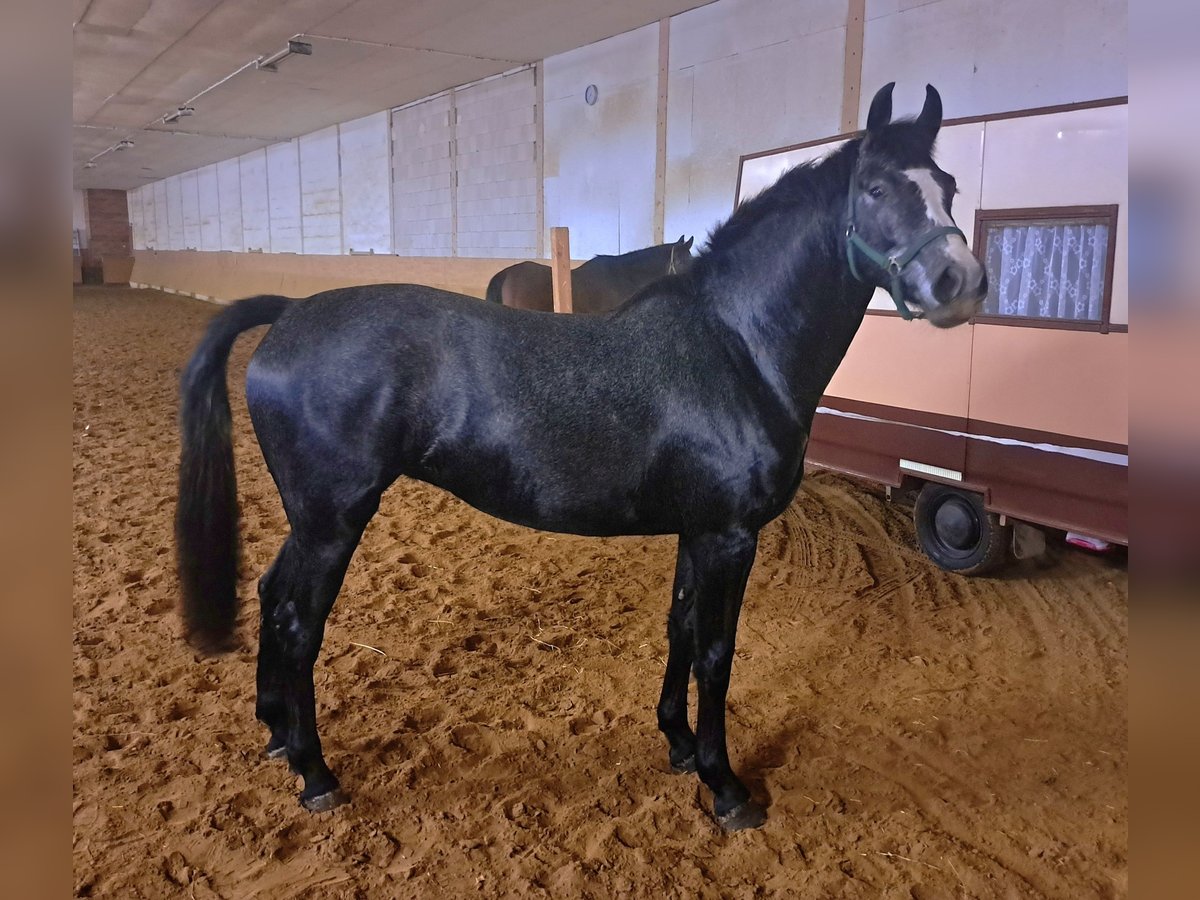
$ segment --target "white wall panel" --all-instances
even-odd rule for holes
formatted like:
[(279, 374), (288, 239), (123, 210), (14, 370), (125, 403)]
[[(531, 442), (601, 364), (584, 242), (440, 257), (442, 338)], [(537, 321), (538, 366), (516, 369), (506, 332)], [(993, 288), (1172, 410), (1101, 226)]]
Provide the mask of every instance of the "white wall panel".
[(301, 226), (300, 177), (298, 142), (291, 141), (267, 147), (268, 192), (270, 212), (271, 253), (285, 252), (298, 253), (302, 251)]
[(171, 249), (168, 219), (168, 183), (166, 179), (154, 183), (155, 236), (154, 248), (162, 250)]
[(665, 232), (670, 239), (684, 232), (701, 240), (731, 212), (739, 157), (746, 153), (833, 135), (839, 130), (845, 38), (846, 0), (823, 0), (802, 4), (771, 0), (722, 0), (671, 19)]
[(341, 197), (339, 179), (338, 136), (337, 125), (300, 137), (299, 143), (302, 238), (302, 251), (309, 254), (338, 254), (343, 253), (341, 227)]
[(536, 165), (536, 91), (533, 68), (454, 91), (455, 140), (457, 255), (471, 257), (529, 257), (537, 253)]
[(986, 4), (977, 0), (938, 0), (917, 4), (903, 0), (867, 0), (859, 121), (863, 124), (873, 92), (888, 81), (897, 81), (896, 114), (918, 113), (925, 83), (933, 83), (942, 95), (946, 116), (953, 118), (1127, 95), (1127, 5), (1126, 0), (1005, 0)]
[[(691, 68), (776, 44), (800, 36), (845, 28), (849, 0), (808, 0), (798, 3), (787, 0), (719, 0), (671, 18), (671, 68)], [(839, 64), (838, 78), (840, 82), (842, 68)]]
[(154, 250), (158, 245), (158, 224), (157, 207), (155, 203), (155, 185), (142, 185), (142, 236), (145, 250)]
[(244, 247), (247, 252), (253, 251), (270, 252), (270, 229), (266, 153), (265, 149), (252, 152), (239, 157), (239, 162), (243, 237)]
[(185, 248), (184, 217), (182, 182), (181, 174), (166, 179), (167, 220), (168, 240), (167, 249), (180, 250)]
[(155, 200), (155, 185), (148, 184), (139, 189), (141, 200), (143, 225), (142, 229), (143, 239), (143, 249), (154, 249), (158, 246), (156, 205)]
[(387, 111), (357, 119), (339, 126), (339, 150), (341, 162), (341, 183), (344, 244), (346, 251), (392, 253), (391, 230), (390, 145)]
[[(659, 25), (653, 24), (546, 60), (544, 94), (545, 122), (545, 225), (549, 227), (566, 226), (571, 229), (571, 253), (576, 258), (622, 253), (648, 246), (653, 242), (656, 147)], [(599, 96), (594, 106), (587, 106), (583, 96), (588, 84), (596, 84)]]
[(199, 249), (201, 244), (199, 191), (198, 186), (198, 179), (196, 170), (183, 173), (179, 176), (181, 198), (183, 214), (183, 240), (185, 249)]
[(199, 249), (206, 251), (217, 251), (221, 249), (220, 210), (217, 166), (213, 164), (197, 170), (197, 185), (199, 197), (200, 223), (200, 242)]
[(238, 158), (218, 162), (217, 167), (218, 193), (220, 212), (220, 250), (229, 251), (241, 251), (245, 249), (242, 218), (240, 168), (240, 163)]
[[(130, 220), (132, 249), (144, 249), (143, 215), (141, 195), (141, 188), (136, 188), (126, 192), (127, 204)], [(78, 230), (78, 225), (73, 223), (73, 228)], [(76, 191), (76, 195), (81, 194), (80, 190)]]
[[(395, 252), (400, 255), (423, 256), (450, 256), (453, 252), (453, 199), (454, 163), (452, 152), (455, 130), (453, 126), (451, 96), (446, 94), (422, 103), (392, 111), (392, 182), (395, 225)], [(460, 183), (460, 189), (470, 190), (470, 186)]]

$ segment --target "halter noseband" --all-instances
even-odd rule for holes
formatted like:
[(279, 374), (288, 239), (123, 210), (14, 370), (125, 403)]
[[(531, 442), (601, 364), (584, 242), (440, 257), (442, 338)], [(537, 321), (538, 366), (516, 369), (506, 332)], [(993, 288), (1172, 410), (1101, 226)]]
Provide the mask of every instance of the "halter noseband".
[(848, 222), (846, 230), (846, 250), (850, 271), (856, 280), (866, 283), (856, 266), (855, 249), (860, 252), (890, 275), (891, 281), (889, 292), (898, 311), (905, 320), (912, 320), (915, 316), (903, 299), (902, 272), (924, 247), (939, 237), (956, 234), (966, 239), (965, 234), (956, 226), (940, 226), (923, 233), (903, 252), (897, 255), (887, 256), (871, 247), (857, 232), (854, 219), (856, 192), (855, 177), (851, 175), (848, 200)]

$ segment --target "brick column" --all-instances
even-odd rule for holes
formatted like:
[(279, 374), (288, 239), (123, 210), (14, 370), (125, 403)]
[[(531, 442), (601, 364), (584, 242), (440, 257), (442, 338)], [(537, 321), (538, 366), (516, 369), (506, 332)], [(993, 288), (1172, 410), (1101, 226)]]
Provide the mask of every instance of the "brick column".
[(127, 281), (126, 262), (132, 260), (132, 231), (128, 212), (127, 195), (124, 190), (102, 189), (88, 189), (85, 193), (85, 205), (87, 228), (87, 246), (83, 253), (84, 281), (97, 282), (104, 280), (102, 265), (107, 259), (110, 272), (109, 281)]

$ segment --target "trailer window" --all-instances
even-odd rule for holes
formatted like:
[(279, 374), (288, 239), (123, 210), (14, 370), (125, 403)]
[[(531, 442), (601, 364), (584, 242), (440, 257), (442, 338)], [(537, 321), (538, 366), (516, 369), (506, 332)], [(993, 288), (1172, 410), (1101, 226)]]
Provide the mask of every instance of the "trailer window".
[(978, 321), (1107, 331), (1115, 250), (1116, 206), (1000, 210), (979, 210), (976, 215), (975, 251), (987, 269), (989, 293)]

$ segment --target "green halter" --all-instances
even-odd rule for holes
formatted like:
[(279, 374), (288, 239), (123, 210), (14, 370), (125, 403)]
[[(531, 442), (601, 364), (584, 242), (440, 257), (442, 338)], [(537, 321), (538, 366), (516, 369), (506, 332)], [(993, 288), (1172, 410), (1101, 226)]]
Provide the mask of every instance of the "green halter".
[(921, 234), (905, 252), (894, 256), (886, 256), (873, 248), (862, 239), (857, 232), (854, 220), (854, 211), (856, 196), (855, 178), (851, 176), (848, 201), (848, 222), (846, 232), (846, 249), (850, 271), (856, 280), (866, 283), (856, 266), (855, 249), (860, 252), (890, 275), (891, 281), (889, 292), (901, 316), (906, 320), (912, 320), (915, 316), (904, 301), (901, 275), (904, 269), (924, 247), (939, 237), (956, 234), (966, 240), (964, 232), (954, 226), (940, 226)]

